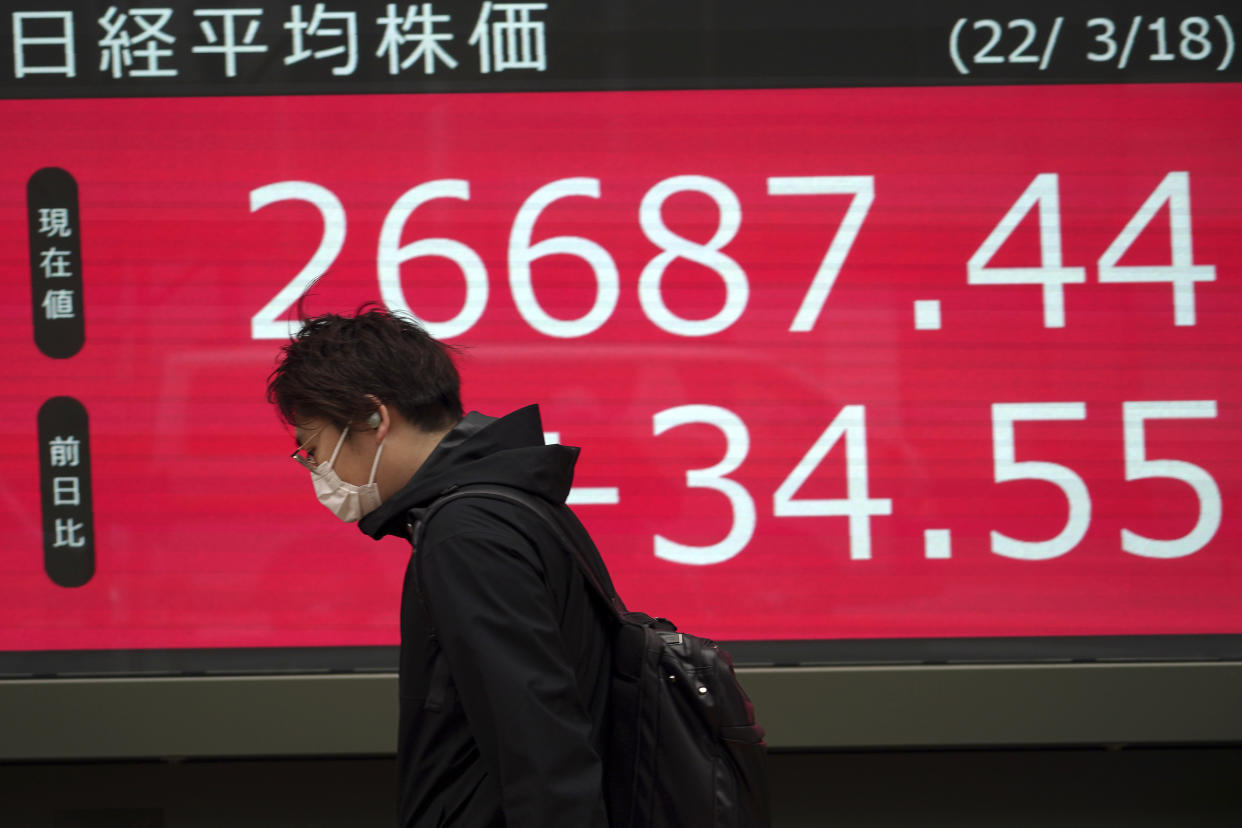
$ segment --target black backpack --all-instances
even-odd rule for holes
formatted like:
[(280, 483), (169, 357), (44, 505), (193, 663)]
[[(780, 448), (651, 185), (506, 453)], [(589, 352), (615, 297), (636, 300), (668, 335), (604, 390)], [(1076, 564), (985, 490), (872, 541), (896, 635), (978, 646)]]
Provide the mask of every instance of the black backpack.
[(486, 497), (518, 504), (537, 514), (570, 552), (589, 585), (616, 621), (609, 706), (610, 732), (606, 765), (608, 810), (611, 828), (770, 828), (770, 799), (763, 728), (755, 722), (752, 703), (736, 679), (730, 655), (711, 641), (678, 631), (671, 621), (627, 610), (611, 585), (592, 540), (570, 510), (518, 489), (488, 484), (455, 488), (418, 512), (412, 535), (416, 552), (425, 525), (443, 504), (464, 497)]

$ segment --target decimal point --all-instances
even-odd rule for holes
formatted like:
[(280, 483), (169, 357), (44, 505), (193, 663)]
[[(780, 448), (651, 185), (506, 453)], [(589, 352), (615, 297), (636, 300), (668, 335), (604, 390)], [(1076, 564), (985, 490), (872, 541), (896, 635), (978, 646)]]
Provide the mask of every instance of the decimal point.
[(939, 330), (941, 326), (940, 300), (915, 300), (914, 305), (914, 322), (916, 330)]
[(924, 531), (925, 545), (925, 557), (930, 560), (951, 559), (951, 534), (949, 529), (928, 529)]

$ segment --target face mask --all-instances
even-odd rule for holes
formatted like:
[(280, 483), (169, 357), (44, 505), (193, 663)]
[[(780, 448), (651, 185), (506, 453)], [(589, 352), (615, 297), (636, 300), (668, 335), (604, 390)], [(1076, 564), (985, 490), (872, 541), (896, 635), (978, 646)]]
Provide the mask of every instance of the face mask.
[(383, 449), (383, 440), (378, 447), (367, 484), (359, 486), (342, 481), (332, 467), (350, 430), (346, 426), (331, 457), (327, 462), (311, 468), (313, 485), (319, 501), (343, 521), (354, 522), (378, 507), (382, 502), (378, 486), (375, 480), (378, 465)]

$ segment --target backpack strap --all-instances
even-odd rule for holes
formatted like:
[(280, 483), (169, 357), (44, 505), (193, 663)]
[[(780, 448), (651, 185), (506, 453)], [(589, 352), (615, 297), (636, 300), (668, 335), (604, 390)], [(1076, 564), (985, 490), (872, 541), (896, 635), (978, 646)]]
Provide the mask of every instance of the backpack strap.
[[(568, 550), (585, 579), (604, 606), (619, 619), (626, 611), (625, 605), (613, 587), (609, 578), (582, 552), (584, 548), (595, 548), (589, 536), (576, 522), (570, 525), (568, 519), (549, 501), (520, 489), (496, 484), (471, 484), (452, 488), (423, 509), (410, 509), (409, 527), (418, 567), (418, 545), (425, 531), (426, 524), (437, 511), (451, 501), (467, 497), (480, 497), (510, 502), (521, 506), (537, 515), (562, 545)], [(419, 598), (426, 614), (426, 605), (420, 589)], [(421, 569), (417, 569), (417, 580), (421, 580)]]
[[(517, 504), (536, 514), (552, 532), (562, 546), (569, 550), (574, 561), (599, 600), (619, 621), (626, 609), (606, 575), (601, 576), (582, 550), (588, 543), (593, 550), (595, 546), (580, 525), (566, 526), (567, 521), (551, 502), (515, 488), (491, 484), (472, 484), (452, 487), (426, 507), (411, 509), (407, 514), (407, 529), (410, 536), (415, 573), (414, 584), (416, 596), (429, 628), (429, 636), (438, 648), (438, 635), (422, 589), (422, 561), (420, 547), (428, 523), (439, 510), (452, 501), (467, 497), (488, 498)], [(451, 678), (446, 659), (442, 655), (434, 661), (424, 709), (439, 712), (444, 706)], [(579, 539), (571, 540), (571, 533)]]

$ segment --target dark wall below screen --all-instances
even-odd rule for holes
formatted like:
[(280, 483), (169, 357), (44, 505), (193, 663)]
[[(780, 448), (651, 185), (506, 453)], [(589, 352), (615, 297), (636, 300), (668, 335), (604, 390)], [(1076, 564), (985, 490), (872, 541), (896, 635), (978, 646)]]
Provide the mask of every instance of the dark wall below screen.
[[(1208, 748), (785, 753), (772, 755), (776, 828), (892, 828), (912, 826), (1106, 828), (1113, 826), (1217, 826), (1235, 828), (1242, 823), (1242, 746)], [(391, 828), (392, 759), (0, 764), (0, 824), (30, 828), (252, 828)]]

